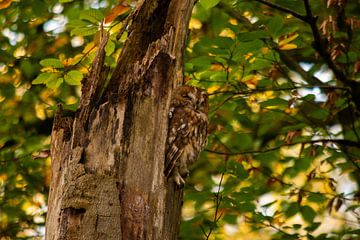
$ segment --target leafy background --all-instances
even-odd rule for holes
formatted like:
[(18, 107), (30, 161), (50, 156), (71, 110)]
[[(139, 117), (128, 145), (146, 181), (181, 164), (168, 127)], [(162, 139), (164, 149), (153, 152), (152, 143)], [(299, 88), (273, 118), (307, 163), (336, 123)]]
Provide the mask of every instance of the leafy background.
[[(359, 116), (360, 29), (360, 5), (358, 0), (322, 0), (318, 1), (296, 0), (230, 0), (200, 0), (194, 8), (186, 51), (185, 75), (187, 83), (207, 89), (210, 99), (210, 113), (209, 144), (192, 170), (185, 188), (181, 239), (311, 239), (360, 239), (360, 209), (360, 160)], [(110, 40), (106, 48), (106, 64), (114, 67), (127, 33), (117, 36), (126, 19), (137, 3), (133, 1), (97, 0), (74, 1), (70, 0), (23, 1), (1, 0), (0, 5), (0, 213), (0, 239), (41, 239), (43, 235), (50, 176), (49, 146), (52, 121), (58, 102), (69, 110), (75, 110), (79, 99), (81, 79), (87, 75), (98, 44), (105, 31), (110, 31)]]

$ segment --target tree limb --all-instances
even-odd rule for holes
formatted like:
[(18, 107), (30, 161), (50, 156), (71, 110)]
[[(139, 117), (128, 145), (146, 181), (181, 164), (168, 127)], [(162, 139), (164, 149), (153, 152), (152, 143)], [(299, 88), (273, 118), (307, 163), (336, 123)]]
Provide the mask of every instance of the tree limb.
[(295, 17), (305, 22), (308, 22), (308, 18), (307, 17), (300, 14), (291, 9), (287, 8), (277, 4), (270, 2), (266, 0), (254, 0), (256, 1), (264, 4), (270, 7), (286, 13), (290, 14)]

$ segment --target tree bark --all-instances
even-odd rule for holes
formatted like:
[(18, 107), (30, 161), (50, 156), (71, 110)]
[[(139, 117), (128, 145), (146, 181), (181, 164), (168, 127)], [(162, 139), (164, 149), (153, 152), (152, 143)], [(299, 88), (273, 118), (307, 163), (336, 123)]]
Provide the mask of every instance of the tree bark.
[(83, 80), (82, 93), (79, 109), (73, 117), (65, 115), (60, 109), (57, 113), (53, 124), (51, 153), (52, 157), (52, 181), (50, 189), (46, 227), (46, 239), (176, 239), (180, 222), (182, 195), (182, 190), (176, 187), (174, 183), (165, 179), (163, 172), (167, 132), (168, 110), (173, 88), (183, 81), (183, 55), (190, 16), (195, 0), (146, 0), (141, 3), (133, 16), (128, 38), (109, 81), (108, 87), (104, 89), (109, 70), (104, 63), (107, 34), (102, 39), (89, 76)]

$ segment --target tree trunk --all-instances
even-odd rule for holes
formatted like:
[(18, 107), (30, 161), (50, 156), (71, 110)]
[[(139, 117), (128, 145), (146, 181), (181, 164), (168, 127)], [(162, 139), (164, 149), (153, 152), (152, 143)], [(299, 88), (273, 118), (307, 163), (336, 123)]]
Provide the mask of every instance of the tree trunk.
[(82, 94), (79, 108), (74, 117), (66, 116), (60, 109), (56, 115), (53, 126), (51, 151), (52, 159), (52, 181), (50, 189), (46, 227), (46, 239), (158, 239), (176, 239), (181, 215), (182, 190), (176, 187), (174, 183), (165, 179), (163, 172), (167, 131), (168, 111), (172, 89), (183, 81), (183, 54), (189, 21), (195, 0), (144, 0), (133, 15), (132, 24), (129, 29), (129, 35), (109, 82), (108, 87), (104, 89), (109, 70), (104, 65), (104, 49), (108, 36), (103, 36), (89, 76), (83, 80)]

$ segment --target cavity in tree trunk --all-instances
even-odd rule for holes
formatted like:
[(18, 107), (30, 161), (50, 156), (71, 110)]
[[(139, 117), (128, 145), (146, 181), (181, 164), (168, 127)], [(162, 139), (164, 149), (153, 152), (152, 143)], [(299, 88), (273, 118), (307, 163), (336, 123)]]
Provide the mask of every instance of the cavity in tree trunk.
[(109, 70), (104, 63), (107, 34), (102, 39), (89, 76), (83, 80), (82, 93), (79, 108), (74, 117), (64, 115), (60, 108), (56, 115), (53, 126), (51, 151), (52, 159), (52, 181), (50, 189), (46, 227), (46, 239), (176, 239), (180, 222), (182, 190), (176, 187), (172, 181), (167, 182), (164, 173), (165, 144), (167, 133), (168, 109), (173, 88), (181, 83), (183, 78), (183, 54), (190, 16), (195, 0), (146, 0), (141, 3), (133, 16), (128, 38), (123, 48), (116, 67), (112, 73), (108, 86), (104, 89)]

